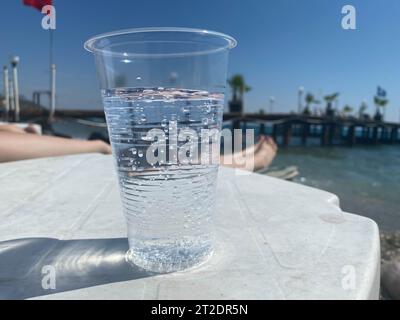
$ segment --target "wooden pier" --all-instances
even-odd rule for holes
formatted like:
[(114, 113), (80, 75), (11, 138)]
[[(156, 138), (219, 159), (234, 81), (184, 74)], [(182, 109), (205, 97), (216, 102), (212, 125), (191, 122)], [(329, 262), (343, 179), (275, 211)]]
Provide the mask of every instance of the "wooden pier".
[[(354, 118), (311, 116), (282, 113), (269, 114), (251, 113), (224, 113), (223, 119), (225, 123), (229, 122), (232, 129), (255, 128), (257, 133), (271, 135), (282, 146), (287, 146), (295, 144), (307, 145), (316, 142), (322, 146), (343, 145), (370, 144), (400, 144), (400, 123), (387, 122), (370, 120), (362, 120)], [(68, 118), (88, 120), (95, 118), (101, 118), (105, 120), (103, 110), (56, 110), (56, 117), (63, 119)], [(47, 115), (36, 117), (36, 122), (40, 123), (45, 126), (47, 123)], [(29, 118), (32, 122), (32, 117), (26, 115), (22, 118)]]
[(354, 118), (342, 118), (336, 117), (332, 118), (324, 117), (289, 114), (267, 114), (247, 113), (243, 114), (233, 113), (224, 113), (224, 121), (232, 122), (232, 129), (247, 128), (251, 126), (256, 128), (260, 134), (270, 134), (281, 146), (289, 146), (293, 141), (297, 137), (302, 145), (306, 145), (310, 139), (318, 139), (321, 146), (367, 144), (396, 144), (400, 143), (400, 123), (383, 122), (379, 122), (371, 120), (361, 120)]

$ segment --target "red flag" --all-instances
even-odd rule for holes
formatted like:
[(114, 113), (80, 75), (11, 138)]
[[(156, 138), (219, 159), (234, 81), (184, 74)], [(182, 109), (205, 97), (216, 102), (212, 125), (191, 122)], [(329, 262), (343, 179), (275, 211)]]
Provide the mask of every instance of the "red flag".
[(31, 6), (41, 11), (44, 6), (48, 5), (52, 5), (53, 0), (23, 0), (23, 4), (29, 6)]

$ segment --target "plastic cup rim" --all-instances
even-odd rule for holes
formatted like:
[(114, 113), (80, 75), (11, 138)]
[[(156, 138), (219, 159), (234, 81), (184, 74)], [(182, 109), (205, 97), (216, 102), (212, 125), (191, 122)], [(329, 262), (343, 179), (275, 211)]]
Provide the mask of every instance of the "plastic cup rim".
[[(179, 57), (199, 55), (205, 55), (231, 49), (237, 46), (237, 41), (232, 37), (223, 33), (203, 29), (171, 27), (153, 27), (149, 28), (133, 28), (114, 31), (97, 35), (91, 38), (84, 43), (84, 48), (91, 53), (123, 58), (134, 57), (138, 58), (163, 57)], [(121, 52), (104, 49), (96, 47), (96, 44), (103, 39), (110, 38), (112, 37), (137, 33), (149, 33), (152, 32), (177, 32), (198, 34), (218, 37), (225, 40), (225, 44), (212, 49), (187, 52), (167, 53), (145, 53)]]

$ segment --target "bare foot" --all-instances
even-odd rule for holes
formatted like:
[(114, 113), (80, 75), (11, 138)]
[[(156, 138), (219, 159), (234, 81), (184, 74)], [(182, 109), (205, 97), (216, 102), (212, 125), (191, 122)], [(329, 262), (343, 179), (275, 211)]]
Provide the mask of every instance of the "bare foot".
[(278, 147), (273, 138), (269, 136), (267, 136), (266, 139), (267, 143), (277, 152), (278, 151)]
[(254, 171), (264, 168), (270, 165), (276, 156), (278, 148), (275, 142), (272, 138), (268, 137), (267, 138), (263, 143), (260, 149), (254, 156)]
[(24, 128), (24, 130), (26, 133), (35, 134), (39, 134), (39, 133), (35, 127), (34, 125), (30, 124), (28, 124), (28, 126)]
[(258, 142), (242, 151), (242, 153), (244, 156), (254, 154), (260, 150), (264, 141), (268, 138), (262, 135), (259, 139)]
[(277, 153), (278, 148), (274, 140), (270, 137), (266, 137), (262, 136), (259, 142), (253, 146), (244, 150), (244, 151), (221, 157), (221, 165), (227, 166), (229, 167), (242, 169), (250, 171), (255, 171), (261, 169), (270, 165), (274, 159)]

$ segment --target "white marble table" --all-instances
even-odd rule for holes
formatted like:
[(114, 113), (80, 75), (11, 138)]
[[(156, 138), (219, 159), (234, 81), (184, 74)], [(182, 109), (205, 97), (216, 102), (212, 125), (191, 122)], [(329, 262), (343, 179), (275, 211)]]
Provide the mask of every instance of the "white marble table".
[[(194, 270), (165, 275), (152, 275), (128, 266), (124, 260), (124, 254), (127, 248), (126, 232), (111, 156), (81, 155), (75, 156), (0, 164), (0, 298), (74, 299), (378, 299), (380, 268), (379, 232), (376, 224), (370, 219), (340, 211), (338, 199), (335, 195), (315, 189), (256, 174), (237, 175), (233, 169), (220, 169), (216, 223), (217, 240), (216, 253), (208, 263)], [(55, 283), (49, 278), (55, 273)]]

